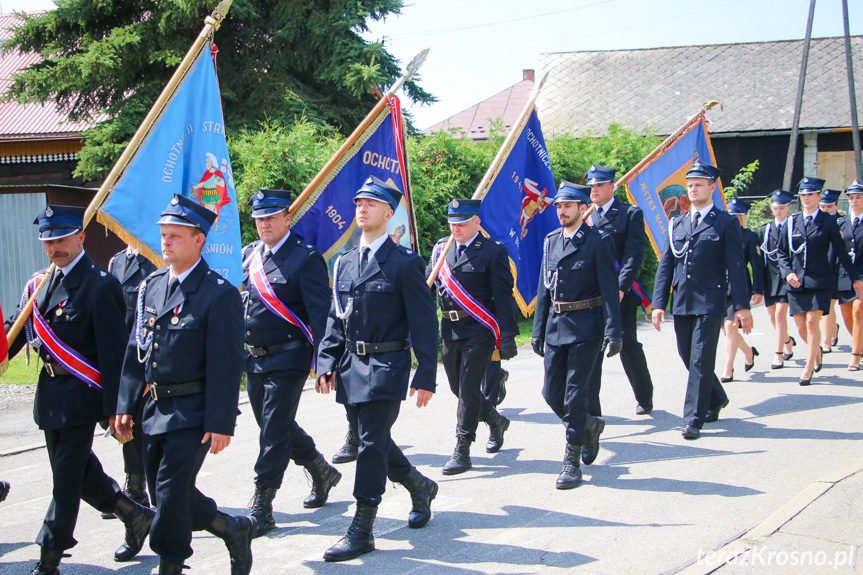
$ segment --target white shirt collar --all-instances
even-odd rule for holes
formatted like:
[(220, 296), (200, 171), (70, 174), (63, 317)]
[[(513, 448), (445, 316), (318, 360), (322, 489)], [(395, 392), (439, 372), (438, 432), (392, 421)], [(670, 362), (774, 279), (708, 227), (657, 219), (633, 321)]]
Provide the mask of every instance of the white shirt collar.
[(199, 257), (195, 264), (185, 271), (178, 275), (174, 275), (173, 269), (169, 268), (169, 279), (175, 277), (178, 279), (179, 283), (182, 283), (199, 264), (201, 262), (201, 258)]
[(471, 245), (472, 244), (479, 234), (479, 232), (477, 232), (472, 238), (465, 243), (464, 244), (460, 244), (456, 241), (457, 247), (463, 245), (465, 246), (465, 249)]
[(129, 256), (129, 255), (136, 256), (139, 254), (139, 250), (135, 249), (130, 244), (126, 249), (126, 255)]
[[(707, 215), (714, 206), (712, 203), (697, 211), (700, 215), (700, 221), (703, 221)], [(690, 222), (694, 217), (694, 212), (690, 214)]]
[(785, 224), (786, 223), (788, 218), (787, 218), (781, 222), (776, 218), (774, 218), (774, 226), (777, 227), (778, 227)]
[(287, 240), (291, 233), (289, 229), (287, 234), (272, 248), (270, 248), (262, 241), (262, 255), (266, 254), (267, 250), (274, 254), (282, 247)]
[(582, 223), (578, 226), (580, 227), (576, 228), (572, 234), (568, 235), (565, 234), (565, 227), (564, 230), (564, 239), (572, 240), (579, 231), (584, 224), (584, 220), (582, 220)]
[(806, 213), (805, 210), (800, 213), (802, 213), (804, 218), (809, 217), (811, 216), (814, 221), (814, 217), (819, 213), (820, 209), (816, 207), (815, 211), (811, 213)]
[(71, 263), (64, 267), (60, 268), (64, 275), (64, 277), (69, 275), (69, 274), (77, 263), (82, 259), (85, 253), (83, 249), (79, 254)]
[(614, 196), (612, 196), (612, 197), (607, 203), (603, 205), (599, 205), (598, 203), (594, 203), (597, 208), (602, 208), (603, 212), (606, 213), (612, 206), (615, 200)]
[(362, 235), (360, 241), (360, 250), (364, 247), (369, 247), (371, 252), (370, 255), (375, 255), (378, 250), (389, 237), (385, 232), (382, 236), (375, 240), (367, 246), (364, 242)]

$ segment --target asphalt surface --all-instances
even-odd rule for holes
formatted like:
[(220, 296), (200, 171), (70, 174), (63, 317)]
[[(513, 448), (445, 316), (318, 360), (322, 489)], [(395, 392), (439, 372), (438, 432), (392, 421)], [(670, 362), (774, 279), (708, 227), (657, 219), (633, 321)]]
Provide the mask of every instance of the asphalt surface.
[[(402, 487), (389, 484), (374, 527), (377, 551), (341, 565), (323, 562), (322, 553), (345, 533), (353, 514), (353, 463), (339, 466), (344, 476), (322, 509), (306, 510), (301, 503), (311, 488), (302, 470), (291, 465), (275, 502), (277, 528), (253, 543), (254, 574), (309, 573), (551, 573), (620, 574), (857, 573), (863, 539), (863, 461), (862, 374), (845, 371), (851, 338), (842, 326), (839, 344), (809, 388), (797, 385), (805, 354), (799, 345), (783, 370), (769, 370), (774, 337), (763, 307), (755, 310), (756, 332), (747, 338), (762, 352), (752, 372), (743, 372), (743, 358), (738, 356), (734, 382), (725, 385), (731, 401), (717, 423), (705, 425), (701, 439), (687, 442), (679, 434), (686, 374), (677, 355), (672, 323), (666, 323), (659, 334), (646, 322), (639, 327), (655, 387), (655, 409), (651, 416), (635, 416), (635, 401), (617, 357), (605, 362), (602, 401), (607, 423), (596, 463), (583, 467), (585, 482), (573, 491), (554, 489), (564, 450), (564, 428), (541, 398), (542, 362), (526, 345), (504, 367), (511, 372), (501, 412), (513, 421), (500, 454), (485, 454), (487, 427), (482, 423), (472, 453), (474, 468), (463, 475), (443, 477), (440, 472), (454, 445), (456, 398), (450, 393), (442, 367), (438, 371), (438, 392), (428, 407), (418, 410), (411, 399), (404, 403), (392, 436), (418, 468), (440, 484), (432, 521), (422, 530), (407, 528), (410, 497)], [(0, 574), (27, 574), (40, 554), (34, 540), (51, 497), (50, 469), (44, 448), (0, 457), (0, 479), (12, 482), (12, 492), (0, 506)], [(243, 405), (234, 441), (224, 453), (206, 458), (197, 486), (229, 513), (243, 513), (253, 493), (253, 467), (257, 452), (257, 428), (248, 405)], [(114, 564), (112, 554), (124, 535), (119, 521), (102, 521), (98, 512), (82, 503), (76, 534), (79, 543), (61, 565), (62, 575), (147, 574), (155, 571), (159, 560), (147, 546), (130, 564)], [(346, 427), (343, 408), (328, 397), (305, 391), (297, 418), (328, 459), (341, 445)], [(229, 574), (228, 555), (223, 543), (207, 533), (195, 534), (189, 574)], [(39, 443), (38, 432), (17, 430), (24, 420), (19, 410), (4, 405), (2, 418), (16, 421), (0, 428), (4, 436), (24, 434), (12, 440), (0, 438), (1, 453), (14, 451), (15, 443)], [(118, 443), (98, 436), (93, 445), (107, 472), (122, 482), (122, 463)], [(725, 358), (721, 340), (718, 364)]]

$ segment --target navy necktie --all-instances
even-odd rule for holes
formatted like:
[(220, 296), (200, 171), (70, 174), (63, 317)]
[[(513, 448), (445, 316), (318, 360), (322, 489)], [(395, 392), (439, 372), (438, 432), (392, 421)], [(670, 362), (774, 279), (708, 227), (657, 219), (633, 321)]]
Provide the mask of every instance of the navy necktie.
[(175, 276), (170, 278), (167, 291), (166, 293), (165, 304), (169, 301), (179, 285), (179, 279)]
[(359, 269), (361, 275), (363, 273), (368, 263), (369, 257), (370, 247), (363, 247), (361, 250), (361, 256), (359, 264)]
[(462, 244), (457, 246), (457, 254), (456, 259), (458, 260), (464, 253), (467, 247), (466, 245)]

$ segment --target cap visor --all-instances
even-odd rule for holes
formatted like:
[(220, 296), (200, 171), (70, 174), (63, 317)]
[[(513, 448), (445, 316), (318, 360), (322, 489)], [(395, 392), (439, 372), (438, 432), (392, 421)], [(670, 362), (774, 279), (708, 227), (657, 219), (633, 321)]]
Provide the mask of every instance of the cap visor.
[(261, 218), (271, 216), (285, 211), (288, 208), (280, 206), (281, 207), (267, 207), (254, 209), (252, 213), (252, 218)]
[(42, 241), (59, 239), (73, 235), (81, 231), (81, 228), (72, 228), (65, 227), (61, 228), (56, 228), (40, 231), (38, 239)]
[(157, 224), (158, 225), (168, 224), (175, 225), (179, 225), (183, 226), (200, 228), (200, 226), (189, 221), (185, 219), (175, 215), (166, 215), (161, 217)]

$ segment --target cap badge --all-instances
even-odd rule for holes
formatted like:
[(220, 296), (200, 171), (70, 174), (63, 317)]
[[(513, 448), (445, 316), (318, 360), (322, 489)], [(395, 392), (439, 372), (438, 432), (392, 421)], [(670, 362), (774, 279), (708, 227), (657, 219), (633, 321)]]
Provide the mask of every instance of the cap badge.
[(595, 165), (591, 165), (590, 170), (592, 171), (596, 171), (597, 169)]
[(453, 199), (452, 206), (454, 209), (458, 209), (459, 208), (459, 204), (458, 200), (454, 200)]
[(806, 176), (803, 180), (804, 183), (809, 183), (809, 178), (807, 177)]
[(178, 198), (176, 197), (177, 196), (173, 197), (170, 203), (172, 204), (170, 205), (177, 205), (179, 202)]
[(55, 214), (54, 213), (50, 206), (48, 207), (46, 207), (45, 213), (46, 217), (50, 218), (51, 217)]
[(264, 198), (264, 196), (263, 192), (259, 191), (256, 196), (258, 200), (260, 200)]

